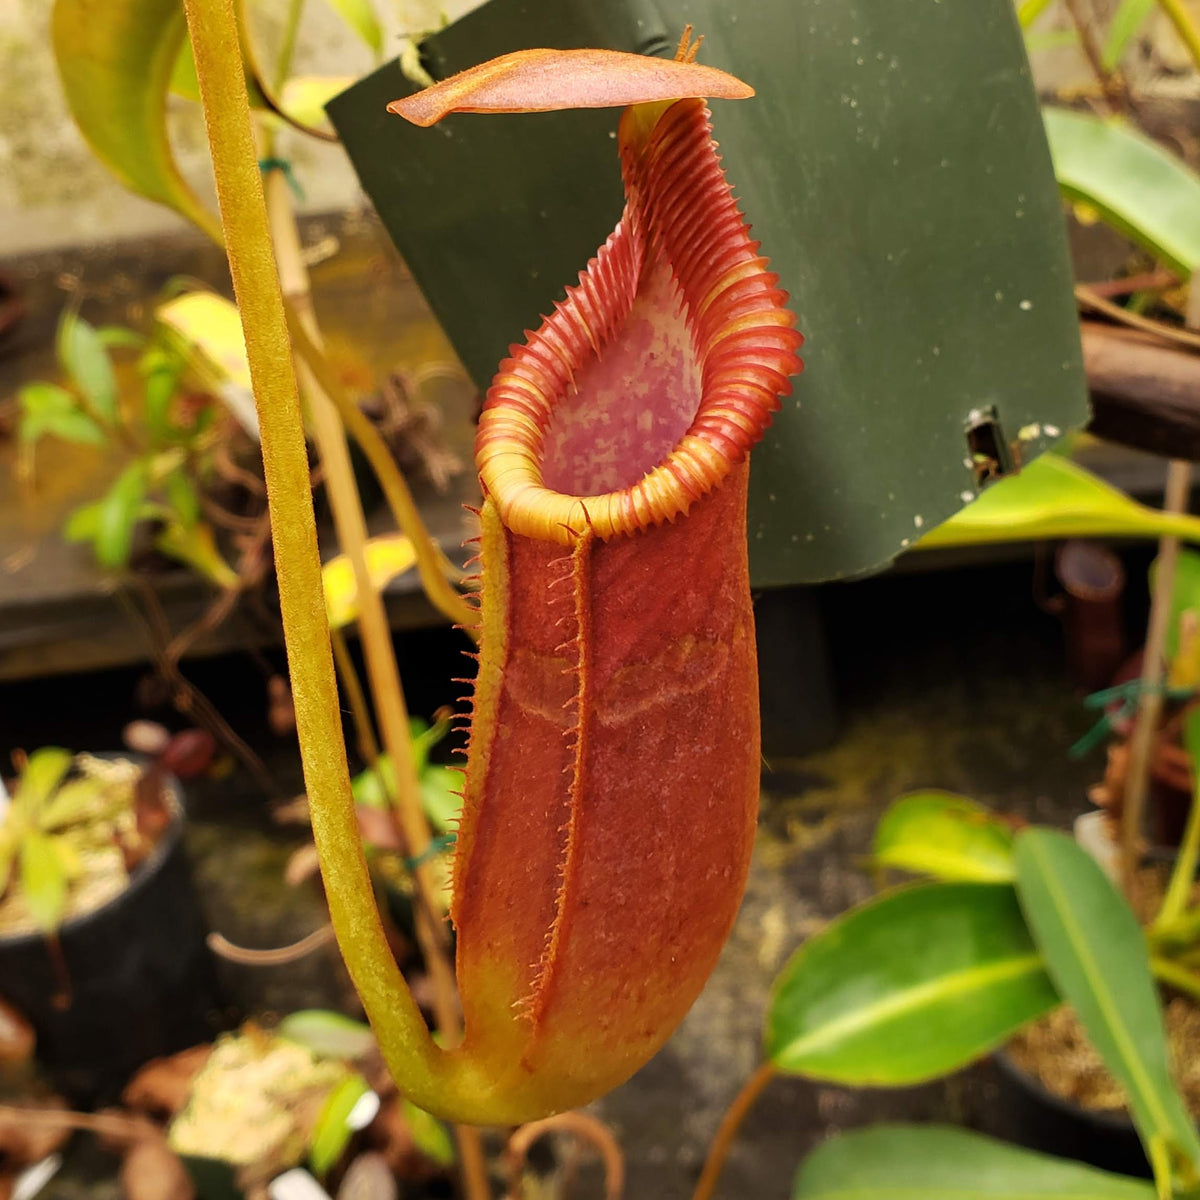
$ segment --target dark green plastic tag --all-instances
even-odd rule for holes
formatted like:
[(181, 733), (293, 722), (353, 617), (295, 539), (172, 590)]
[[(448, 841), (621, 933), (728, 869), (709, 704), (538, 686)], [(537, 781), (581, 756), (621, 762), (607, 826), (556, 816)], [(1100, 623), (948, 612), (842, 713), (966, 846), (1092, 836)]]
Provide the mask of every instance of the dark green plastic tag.
[[(1061, 205), (1011, 0), (753, 0), (492, 0), (423, 44), (429, 69), (438, 78), (518, 47), (593, 45), (667, 54), (687, 21), (705, 36), (702, 61), (735, 72), (758, 89), (754, 100), (714, 103), (714, 123), (726, 171), (799, 316), (807, 368), (753, 459), (750, 538), (754, 582), (761, 586), (852, 576), (880, 568), (972, 498), (983, 481), (1034, 457), (1055, 437), (1088, 418)], [(611, 230), (622, 207), (613, 111), (496, 116), (459, 115), (425, 131), (386, 113), (385, 104), (414, 89), (392, 62), (332, 101), (328, 111), (372, 200), (465, 364), (482, 387), (509, 345), (538, 323)]]

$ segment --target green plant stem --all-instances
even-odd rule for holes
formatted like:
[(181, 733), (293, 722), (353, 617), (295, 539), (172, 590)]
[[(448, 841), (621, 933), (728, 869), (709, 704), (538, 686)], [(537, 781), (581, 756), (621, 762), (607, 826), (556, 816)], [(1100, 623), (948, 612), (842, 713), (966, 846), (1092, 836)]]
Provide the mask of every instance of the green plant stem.
[(258, 410), (282, 615), (306, 786), (331, 917), (344, 958), (388, 1062), (399, 1083), (417, 1105), (434, 1103), (450, 1077), (452, 1066), (435, 1044), (390, 952), (375, 905), (353, 805), (323, 593), (305, 440), (280, 286), (273, 255), (238, 40), (237, 20), (232, 0), (184, 0), (187, 22), (193, 45), (225, 239)]
[(712, 1140), (701, 1175), (697, 1183), (692, 1200), (711, 1200), (729, 1151), (738, 1131), (755, 1102), (775, 1076), (776, 1072), (774, 1065), (769, 1061), (761, 1064), (747, 1080), (727, 1110)]
[(1200, 1000), (1200, 975), (1165, 957), (1152, 955), (1150, 962), (1152, 972), (1159, 981), (1172, 987), (1196, 1000)]
[(1160, 8), (1171, 22), (1188, 49), (1198, 69), (1200, 69), (1200, 31), (1189, 13), (1183, 0), (1158, 0)]
[(288, 309), (288, 325), (297, 354), (312, 371), (315, 378), (334, 405), (347, 432), (359, 446), (376, 476), (397, 526), (413, 543), (417, 556), (417, 568), (426, 596), (438, 610), (473, 636), (478, 619), (477, 611), (450, 585), (449, 578), (460, 578), (462, 573), (447, 559), (430, 535), (409, 489), (380, 434), (339, 384), (294, 310)]
[(1184, 914), (1193, 888), (1197, 865), (1200, 860), (1200, 785), (1193, 794), (1185, 831), (1162, 905), (1152, 925), (1152, 929), (1162, 929), (1179, 921)]
[[(1164, 676), (1163, 660), (1180, 542), (1178, 537), (1166, 536), (1161, 538), (1144, 653), (1141, 694), (1130, 745), (1129, 767), (1121, 819), (1121, 865), (1123, 890), (1131, 901), (1136, 900), (1137, 870), (1143, 813), (1148, 790), (1150, 759), (1163, 705), (1162, 683)], [(1172, 460), (1168, 467), (1164, 511), (1177, 514), (1185, 511), (1190, 479), (1190, 463)]]

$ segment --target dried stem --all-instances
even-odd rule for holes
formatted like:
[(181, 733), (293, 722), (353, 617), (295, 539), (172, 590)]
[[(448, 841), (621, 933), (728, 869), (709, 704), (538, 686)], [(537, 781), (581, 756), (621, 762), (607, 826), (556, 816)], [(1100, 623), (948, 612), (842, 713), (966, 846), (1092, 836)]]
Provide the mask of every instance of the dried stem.
[(206, 940), (209, 949), (220, 957), (241, 965), (264, 966), (282, 965), (299, 961), (334, 940), (333, 926), (326, 924), (290, 945), (267, 949), (256, 949), (239, 946), (231, 942), (221, 933), (210, 933)]
[(704, 1167), (693, 1195), (693, 1200), (711, 1200), (729, 1151), (740, 1127), (758, 1098), (775, 1076), (775, 1069), (772, 1063), (764, 1061), (747, 1080), (727, 1110), (710, 1145)]
[(331, 640), (337, 674), (349, 705), (358, 743), (359, 752), (365, 763), (373, 769), (377, 769), (379, 748), (363, 689), (343, 634), (336, 628), (331, 628)]
[(185, 11), (195, 57), (226, 244), (258, 410), (283, 622), (294, 696), (297, 727), (315, 838), (321, 859), (331, 917), (344, 956), (389, 1066), (415, 1103), (435, 1104), (450, 1076), (447, 1060), (434, 1044), (389, 949), (375, 905), (352, 799), (326, 615), (304, 433), (282, 296), (273, 255), (238, 40), (237, 19), (232, 0), (185, 0)]
[(620, 1146), (610, 1129), (596, 1118), (582, 1111), (569, 1111), (520, 1126), (511, 1136), (507, 1145), (509, 1184), (507, 1200), (522, 1200), (521, 1179), (529, 1150), (538, 1139), (548, 1134), (558, 1132), (567, 1133), (592, 1145), (599, 1153), (604, 1164), (606, 1185), (605, 1192), (606, 1200), (619, 1200), (624, 1190), (625, 1163)]
[(412, 541), (417, 554), (417, 569), (425, 592), (431, 603), (452, 621), (473, 634), (478, 617), (468, 601), (451, 586), (449, 580), (462, 575), (446, 557), (429, 534), (411, 493), (380, 434), (340, 385), (296, 313), (288, 311), (289, 331), (298, 354), (334, 405), (347, 432), (359, 446), (375, 473), (397, 525)]

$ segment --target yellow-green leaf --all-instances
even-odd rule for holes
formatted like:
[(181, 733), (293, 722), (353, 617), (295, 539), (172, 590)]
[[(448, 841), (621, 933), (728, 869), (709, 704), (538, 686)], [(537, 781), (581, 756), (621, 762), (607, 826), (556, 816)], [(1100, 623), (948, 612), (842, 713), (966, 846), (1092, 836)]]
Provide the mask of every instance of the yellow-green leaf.
[(992, 543), (1080, 537), (1134, 537), (1155, 538), (1169, 533), (1190, 542), (1200, 542), (1200, 519), (1189, 514), (1171, 514), (1143, 506), (1078, 465), (1055, 454), (1045, 454), (1019, 472), (992, 485), (968, 506), (920, 540), (916, 548), (929, 549)]
[(198, 521), (189, 527), (177, 521), (169, 521), (158, 534), (155, 540), (156, 548), (161, 552), (189, 566), (221, 589), (240, 587), (241, 580), (237, 573), (222, 556), (218, 550), (212, 528), (207, 522)]
[(356, 81), (352, 76), (307, 76), (290, 78), (284, 85), (279, 94), (280, 105), (292, 120), (309, 127), (321, 126), (327, 122), (324, 106), (330, 99), (344, 91)]
[(400, 1100), (402, 1115), (416, 1147), (424, 1156), (443, 1168), (452, 1167), (456, 1160), (454, 1142), (446, 1126), (440, 1121), (424, 1110), (419, 1108), (406, 1098)]
[(58, 928), (65, 912), (67, 892), (67, 876), (63, 862), (51, 838), (37, 830), (27, 829), (22, 840), (20, 854), (20, 888), (31, 916), (44, 933), (54, 933)]
[(32, 816), (37, 813), (54, 792), (71, 766), (73, 756), (70, 751), (59, 747), (43, 747), (29, 755), (12, 800), (23, 812)]
[(383, 30), (370, 0), (329, 0), (330, 5), (373, 52), (377, 58), (383, 53)]
[(166, 98), (184, 38), (184, 15), (181, 0), (55, 0), (51, 32), (54, 52), (65, 96), (76, 124), (98, 158), (131, 190), (174, 209), (219, 242), (220, 225), (184, 180), (172, 155), (165, 119)]
[(935, 791), (912, 793), (896, 800), (883, 815), (876, 829), (872, 857), (878, 865), (931, 876), (948, 881), (981, 882), (1011, 882), (1014, 877), (1011, 829), (985, 807), (965, 797)]
[(1106, 222), (1134, 240), (1186, 279), (1200, 266), (1200, 177), (1181, 159), (1123, 121), (1051, 107), (1042, 112), (1060, 190), (1072, 201), (1082, 201), (1095, 209)]
[(356, 1105), (371, 1090), (362, 1075), (352, 1074), (340, 1082), (329, 1094), (312, 1134), (309, 1151), (309, 1164), (314, 1174), (322, 1178), (339, 1160), (354, 1130), (349, 1119)]
[[(331, 628), (342, 628), (358, 616), (358, 593), (352, 564), (347, 556), (339, 555), (327, 562), (321, 570), (328, 618)], [(378, 590), (385, 588), (389, 582), (414, 566), (416, 562), (416, 551), (410, 539), (400, 533), (369, 539), (365, 549), (366, 564), (372, 585)]]

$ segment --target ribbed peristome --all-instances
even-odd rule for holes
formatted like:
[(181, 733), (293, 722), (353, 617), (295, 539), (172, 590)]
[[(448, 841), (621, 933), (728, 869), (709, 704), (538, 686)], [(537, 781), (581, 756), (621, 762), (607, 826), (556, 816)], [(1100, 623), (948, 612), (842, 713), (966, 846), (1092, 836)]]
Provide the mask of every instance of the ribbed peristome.
[[(713, 489), (758, 441), (801, 365), (796, 353), (801, 341), (777, 278), (759, 256), (720, 166), (704, 101), (680, 100), (666, 108), (646, 136), (635, 133), (634, 109), (622, 123), (622, 164), (628, 202), (618, 227), (545, 322), (502, 362), (488, 394), (475, 447), (480, 478), (507, 528), (518, 534), (569, 545), (586, 529), (603, 539), (636, 532), (686, 513), (693, 502)], [(569, 495), (552, 489), (543, 482), (544, 439), (557, 404), (574, 389), (577, 375), (600, 356), (619, 331), (645, 281), (665, 267), (677, 292), (699, 372), (699, 404), (689, 427), (663, 460), (629, 486), (595, 495)]]

